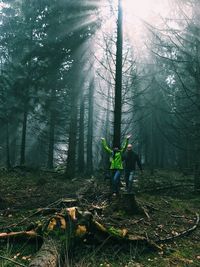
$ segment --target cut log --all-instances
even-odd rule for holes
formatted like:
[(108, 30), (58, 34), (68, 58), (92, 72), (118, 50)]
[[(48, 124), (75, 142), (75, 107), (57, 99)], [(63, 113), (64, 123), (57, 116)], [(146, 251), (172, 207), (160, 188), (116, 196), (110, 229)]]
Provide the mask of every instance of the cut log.
[(36, 256), (33, 260), (29, 265), (29, 267), (57, 267), (59, 265), (61, 252), (61, 242), (53, 240), (54, 239), (48, 238), (50, 239), (45, 239), (43, 244)]
[[(80, 211), (76, 206), (71, 208), (65, 209), (63, 213), (56, 214), (49, 219), (42, 227), (39, 225), (30, 231), (25, 231), (5, 233), (0, 233), (0, 238), (21, 237), (35, 238), (42, 235), (43, 239), (43, 244), (33, 260), (29, 265), (29, 267), (55, 267), (60, 266), (60, 260), (62, 253), (65, 249), (70, 249), (75, 240), (85, 239), (92, 237), (98, 241), (103, 243), (111, 241), (112, 242), (129, 242), (137, 245), (141, 245), (155, 250), (159, 250), (163, 249), (158, 245), (161, 243), (172, 240), (172, 238), (168, 238), (165, 240), (159, 240), (154, 242), (146, 237), (129, 233), (126, 228), (121, 229), (111, 226), (106, 226), (95, 220), (91, 213), (87, 211)], [(118, 198), (114, 198), (117, 203), (121, 205), (120, 208), (132, 213), (145, 212), (140, 208), (138, 206), (134, 194), (123, 194)], [(195, 230), (199, 223), (199, 215), (197, 214), (196, 222), (194, 226), (186, 231), (182, 232), (178, 237), (189, 233)]]
[(88, 214), (77, 211), (79, 210), (75, 207), (70, 208), (66, 208), (64, 213), (58, 213), (51, 217), (44, 227), (43, 230), (44, 242), (42, 246), (31, 263), (30, 262), (29, 267), (55, 267), (60, 266), (60, 260), (63, 250), (70, 247), (74, 240), (76, 236), (82, 236), (87, 232), (87, 228), (84, 224), (84, 218), (89, 218)]
[[(156, 245), (151, 242), (144, 237), (138, 236), (129, 235), (127, 229), (119, 229), (112, 227), (106, 227), (100, 223), (95, 220), (90, 212), (84, 212), (79, 210), (75, 207), (71, 208), (65, 209), (66, 214), (57, 214), (51, 218), (46, 225), (46, 228), (44, 228), (44, 237), (46, 235), (49, 239), (45, 239), (43, 244), (40, 250), (36, 255), (34, 260), (30, 263), (29, 267), (54, 267), (58, 266), (60, 259), (61, 252), (65, 249), (67, 243), (67, 249), (69, 249), (71, 245), (77, 238), (87, 238), (87, 234), (93, 233), (94, 238), (104, 242), (109, 240), (114, 242), (119, 241), (130, 242), (145, 245), (155, 249), (161, 249)], [(97, 237), (101, 237), (100, 239)]]

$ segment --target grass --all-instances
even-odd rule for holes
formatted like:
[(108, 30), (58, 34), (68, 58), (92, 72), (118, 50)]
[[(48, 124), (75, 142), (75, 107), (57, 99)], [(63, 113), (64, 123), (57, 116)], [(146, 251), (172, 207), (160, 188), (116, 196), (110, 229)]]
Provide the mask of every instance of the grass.
[[(24, 243), (20, 244), (20, 243), (7, 242), (3, 247), (1, 243), (0, 256), (0, 267), (5, 267), (22, 266), (24, 265), (25, 266), (29, 263), (31, 259), (31, 255), (35, 252), (35, 246), (31, 246), (30, 244)], [(2, 255), (2, 259), (1, 257)]]

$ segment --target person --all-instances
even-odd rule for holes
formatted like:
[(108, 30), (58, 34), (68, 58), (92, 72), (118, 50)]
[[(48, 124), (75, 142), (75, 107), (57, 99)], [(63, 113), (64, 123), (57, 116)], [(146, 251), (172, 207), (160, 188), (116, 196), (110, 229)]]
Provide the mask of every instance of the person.
[(136, 169), (136, 163), (139, 168), (142, 174), (142, 171), (143, 173), (141, 162), (139, 158), (138, 154), (137, 154), (133, 151), (133, 147), (132, 144), (128, 144), (127, 146), (127, 150), (125, 154), (124, 153), (125, 177), (126, 189), (128, 193), (131, 193), (132, 191), (133, 181), (135, 177)]
[(127, 147), (129, 138), (130, 138), (130, 135), (128, 135), (124, 143), (122, 148), (120, 149), (117, 147), (112, 148), (114, 149), (109, 148), (106, 142), (105, 138), (101, 138), (103, 147), (111, 156), (110, 161), (111, 159), (110, 169), (112, 172), (111, 183), (113, 196), (117, 196), (115, 195), (119, 194), (120, 182), (121, 171), (123, 170), (123, 154), (125, 151)]

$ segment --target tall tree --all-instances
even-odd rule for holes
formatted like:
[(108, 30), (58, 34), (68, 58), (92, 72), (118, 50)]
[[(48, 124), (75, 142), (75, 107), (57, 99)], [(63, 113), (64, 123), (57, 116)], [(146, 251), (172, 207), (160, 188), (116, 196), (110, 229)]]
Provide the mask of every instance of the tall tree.
[(116, 67), (115, 88), (115, 92), (114, 113), (114, 126), (113, 145), (115, 147), (120, 147), (121, 131), (121, 123), (122, 103), (122, 57), (123, 41), (122, 20), (122, 4), (121, 0), (118, 0), (118, 11), (117, 30), (117, 34), (116, 55)]
[[(94, 79), (94, 72), (92, 72), (92, 78), (89, 85), (89, 90), (88, 99), (89, 103), (88, 112), (88, 124), (87, 141), (87, 172), (90, 176), (93, 172), (93, 127), (94, 127), (93, 123), (94, 99), (94, 88), (95, 84)], [(93, 67), (94, 66), (90, 67), (93, 68)]]
[(78, 146), (78, 169), (79, 173), (83, 174), (85, 171), (85, 143), (84, 145), (85, 137), (85, 126), (84, 128), (85, 120), (85, 96), (83, 95), (83, 91), (81, 91), (80, 103), (79, 118), (79, 136), (78, 141), (79, 139)]
[[(73, 62), (73, 66), (71, 70), (70, 85), (70, 91), (71, 89), (70, 96), (70, 102), (71, 110), (70, 115), (69, 136), (68, 146), (67, 161), (66, 175), (68, 178), (72, 178), (75, 176), (76, 166), (76, 152), (77, 136), (77, 132), (78, 110), (79, 90), (81, 82), (80, 79), (82, 79), (80, 69), (80, 57), (77, 57)], [(79, 73), (79, 77), (76, 77), (76, 73)]]

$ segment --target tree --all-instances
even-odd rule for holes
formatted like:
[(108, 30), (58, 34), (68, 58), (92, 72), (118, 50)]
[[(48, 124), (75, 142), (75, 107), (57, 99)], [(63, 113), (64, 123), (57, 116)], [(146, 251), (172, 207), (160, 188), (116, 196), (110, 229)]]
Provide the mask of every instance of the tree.
[(85, 138), (85, 129), (84, 125), (85, 121), (85, 95), (84, 97), (82, 90), (81, 92), (82, 94), (80, 98), (80, 102), (79, 119), (79, 127), (78, 152), (78, 171), (81, 175), (82, 174), (85, 172), (85, 148), (84, 144)]
[(113, 143), (113, 147), (120, 147), (121, 131), (121, 123), (122, 97), (122, 48), (123, 42), (122, 44), (123, 39), (122, 26), (122, 5), (121, 0), (118, 0), (118, 13), (117, 30), (117, 34), (116, 55), (116, 69), (115, 86), (115, 90), (114, 119), (114, 128)]
[[(94, 78), (94, 72), (92, 72), (92, 77), (89, 86), (88, 99), (89, 103), (88, 112), (88, 122), (87, 141), (87, 172), (90, 176), (93, 172), (93, 126), (93, 122), (94, 98), (94, 89), (95, 85)], [(93, 68), (93, 65), (90, 67)]]

